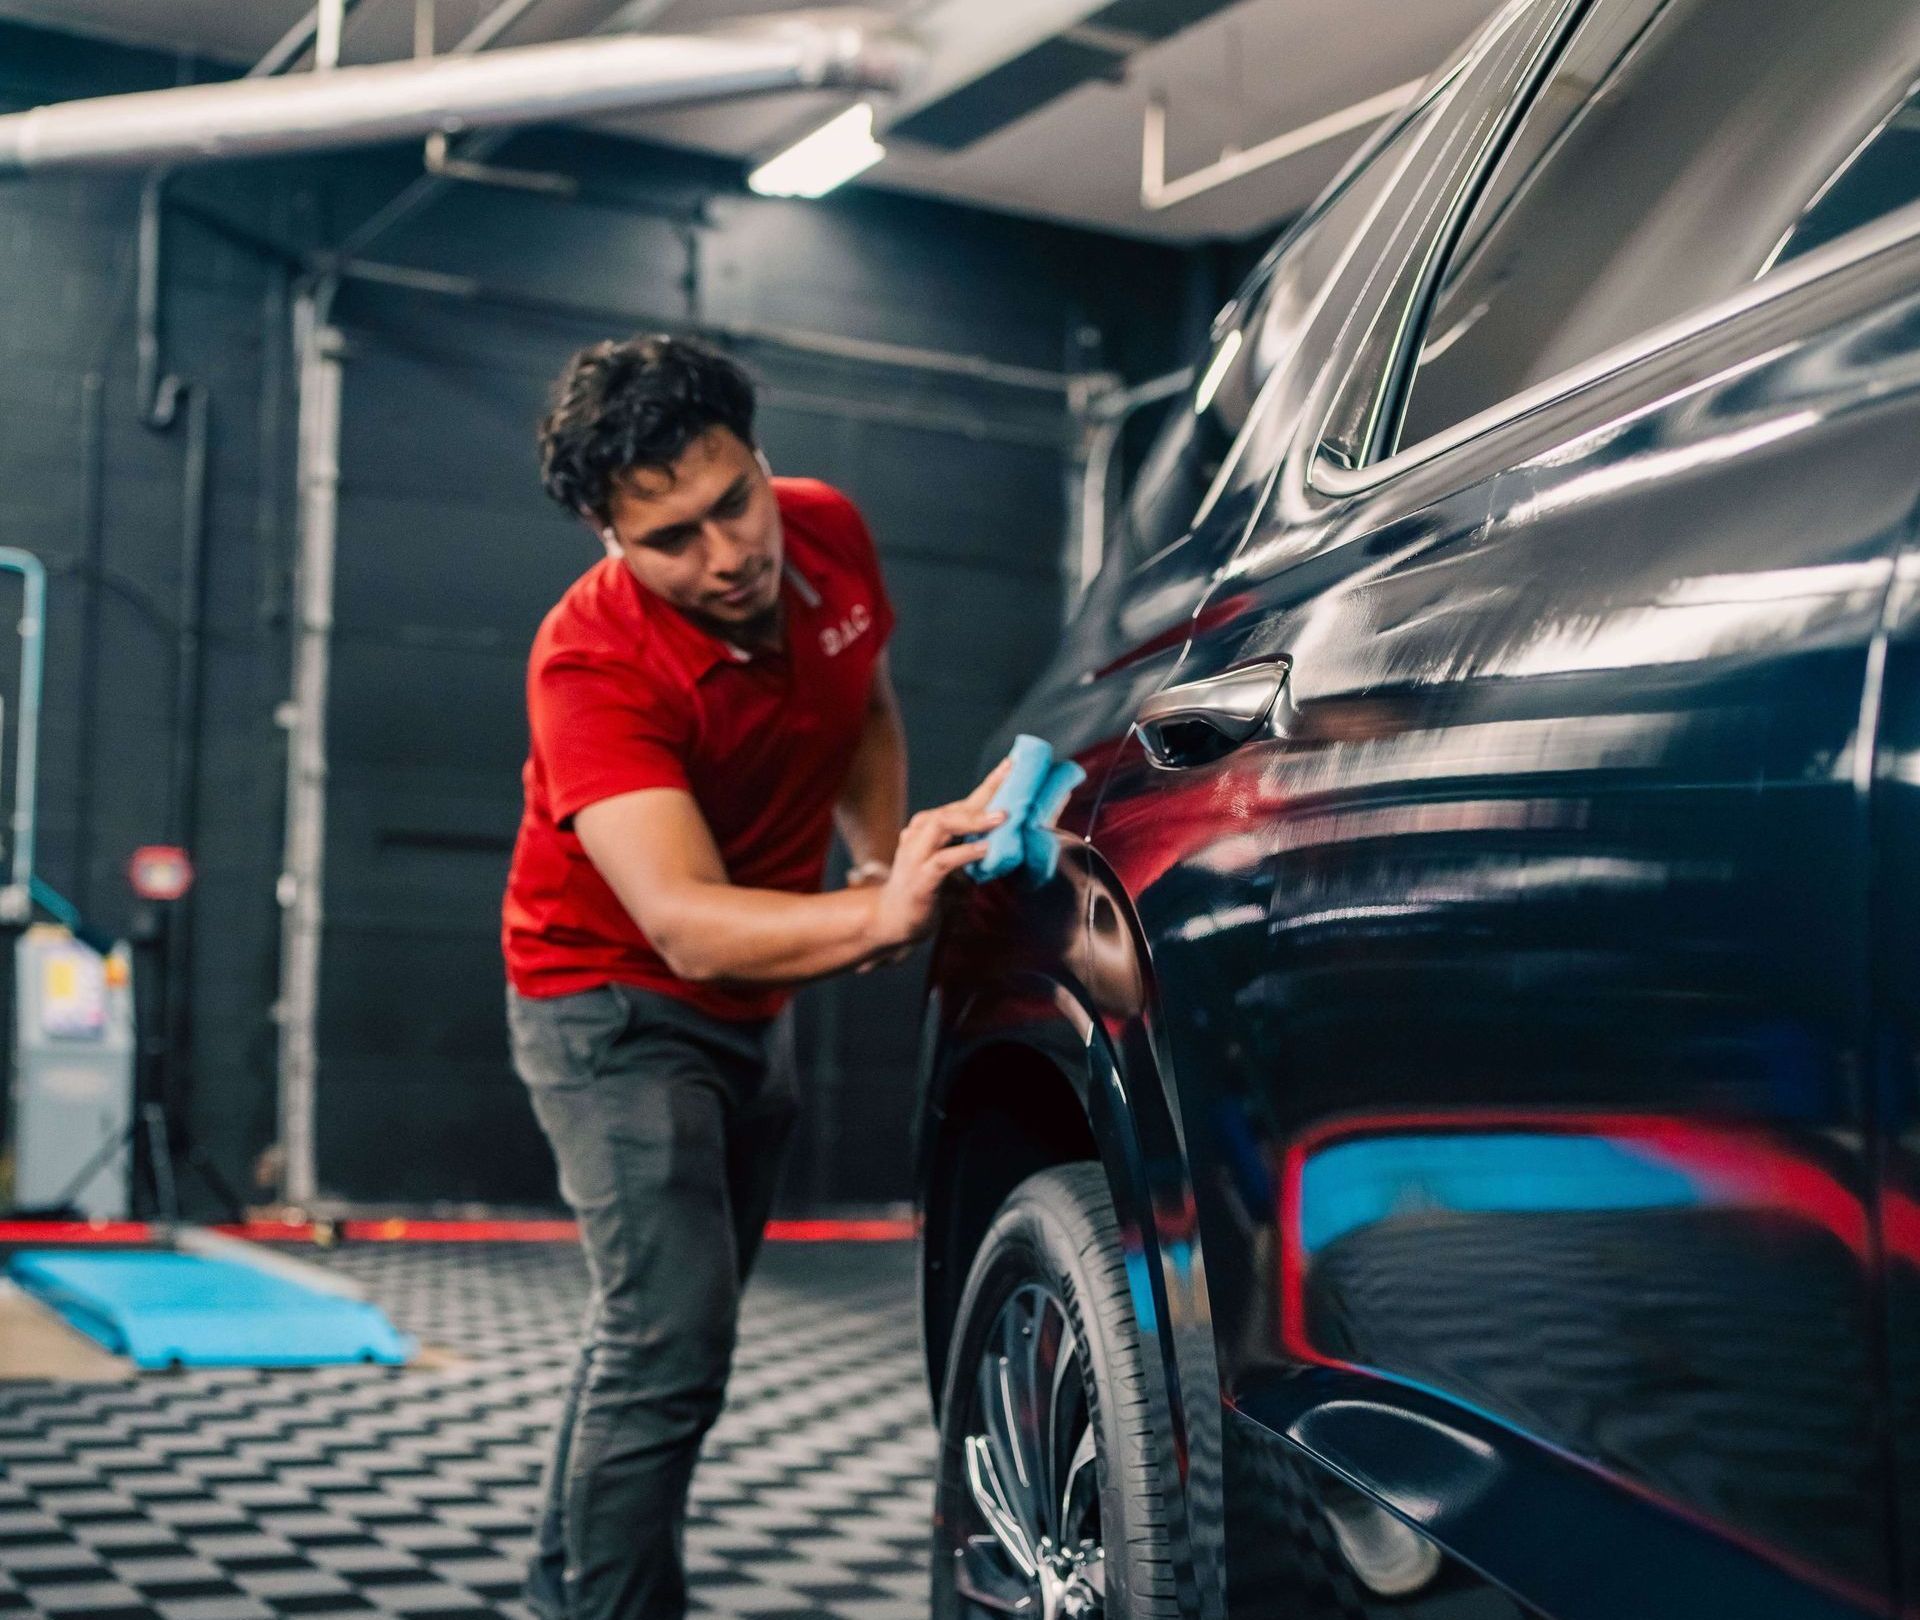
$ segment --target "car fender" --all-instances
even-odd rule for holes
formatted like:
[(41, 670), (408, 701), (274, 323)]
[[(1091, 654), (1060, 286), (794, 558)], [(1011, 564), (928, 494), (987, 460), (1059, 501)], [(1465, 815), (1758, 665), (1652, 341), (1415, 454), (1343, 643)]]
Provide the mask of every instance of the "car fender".
[(935, 1296), (959, 1285), (936, 1270), (951, 1236), (942, 1223), (953, 1192), (943, 1181), (943, 1131), (968, 1108), (966, 1092), (979, 1076), (1031, 1061), (1042, 1062), (1068, 1082), (1103, 1170), (1122, 1230), (1130, 1292), (1142, 1342), (1156, 1347), (1149, 1371), (1170, 1432), (1179, 1479), (1168, 1481), (1169, 1499), (1181, 1503), (1176, 1532), (1197, 1585), (1188, 1612), (1212, 1617), (1225, 1613), (1220, 1544), (1223, 1519), (1220, 1390), (1194, 1193), (1176, 1110), (1152, 1042), (1151, 968), (1110, 876), (1089, 847), (1075, 839), (1062, 852), (1059, 880), (1036, 892), (1001, 883), (963, 898), (946, 919), (935, 951), (921, 1045), (922, 1095), (916, 1177), (923, 1248), (922, 1321), (933, 1388), (940, 1388), (947, 1328)]

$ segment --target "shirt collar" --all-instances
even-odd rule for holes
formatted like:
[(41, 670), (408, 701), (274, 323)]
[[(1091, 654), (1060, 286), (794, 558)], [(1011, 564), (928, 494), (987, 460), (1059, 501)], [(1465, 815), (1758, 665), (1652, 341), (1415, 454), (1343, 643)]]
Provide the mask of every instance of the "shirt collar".
[[(756, 655), (709, 632), (646, 588), (619, 559), (609, 559), (609, 565), (617, 569), (644, 624), (668, 642), (676, 659), (696, 682), (718, 665), (752, 664), (769, 655)], [(783, 561), (783, 578), (792, 596), (808, 611), (817, 610), (823, 601), (818, 588), (798, 569), (790, 555)], [(788, 634), (794, 634), (790, 612)]]

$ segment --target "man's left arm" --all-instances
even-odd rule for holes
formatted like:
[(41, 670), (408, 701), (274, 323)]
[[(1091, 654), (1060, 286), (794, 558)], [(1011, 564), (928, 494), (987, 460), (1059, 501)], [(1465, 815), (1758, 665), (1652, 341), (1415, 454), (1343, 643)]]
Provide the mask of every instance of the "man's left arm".
[(852, 763), (835, 810), (835, 823), (850, 855), (856, 881), (882, 881), (894, 857), (907, 807), (907, 746), (899, 702), (892, 683), (887, 658), (883, 652), (876, 664), (861, 732)]

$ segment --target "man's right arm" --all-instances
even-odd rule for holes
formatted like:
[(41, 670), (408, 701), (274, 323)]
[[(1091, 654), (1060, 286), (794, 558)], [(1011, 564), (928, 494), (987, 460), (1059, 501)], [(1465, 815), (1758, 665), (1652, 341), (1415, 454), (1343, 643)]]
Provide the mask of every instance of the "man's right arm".
[(985, 809), (1006, 768), (1003, 763), (967, 799), (913, 816), (904, 832), (886, 884), (808, 895), (732, 885), (704, 817), (690, 793), (672, 788), (647, 788), (597, 801), (576, 813), (574, 828), (594, 865), (672, 971), (689, 982), (799, 983), (854, 967), (912, 943), (932, 929), (941, 883), (985, 851), (977, 839), (1004, 818)]

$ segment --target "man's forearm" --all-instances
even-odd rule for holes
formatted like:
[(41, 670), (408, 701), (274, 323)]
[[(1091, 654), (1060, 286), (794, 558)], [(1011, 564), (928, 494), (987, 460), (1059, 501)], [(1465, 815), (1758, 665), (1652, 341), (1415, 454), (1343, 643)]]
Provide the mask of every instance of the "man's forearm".
[(850, 890), (821, 895), (732, 886), (698, 805), (683, 791), (655, 789), (615, 796), (583, 808), (575, 817), (575, 828), (588, 858), (673, 973), (688, 980), (776, 984), (801, 982), (858, 965), (892, 948), (874, 890)]
[(891, 874), (883, 884), (816, 895), (733, 886), (696, 801), (680, 789), (644, 788), (596, 802), (579, 810), (573, 822), (585, 854), (673, 973), (690, 981), (771, 985), (803, 982), (879, 959), (924, 936), (935, 920), (941, 885), (986, 851), (982, 836), (1005, 819), (986, 805), (1009, 769), (1004, 761), (967, 800), (917, 814), (898, 837)]
[(875, 896), (872, 890), (844, 890), (815, 895), (737, 887), (724, 883), (698, 883), (665, 899), (656, 896), (647, 909), (656, 917), (651, 941), (676, 975), (694, 982), (720, 981), (759, 985), (801, 983), (857, 966), (887, 947), (875, 932)]

